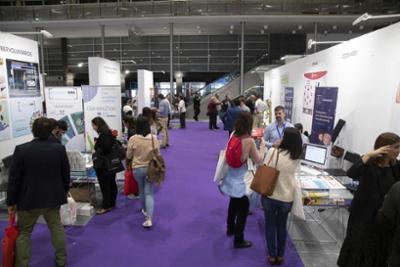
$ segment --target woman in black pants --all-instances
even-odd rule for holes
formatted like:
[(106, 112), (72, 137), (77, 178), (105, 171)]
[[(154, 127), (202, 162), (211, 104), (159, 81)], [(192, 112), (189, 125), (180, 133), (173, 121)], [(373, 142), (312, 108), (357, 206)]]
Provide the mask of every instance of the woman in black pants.
[[(116, 206), (117, 189), (116, 180), (116, 174), (113, 172), (108, 172), (105, 166), (100, 168), (95, 169), (97, 177), (99, 183), (103, 198), (102, 207), (96, 212), (98, 215), (103, 214), (109, 211)], [(109, 154), (114, 143), (116, 141), (112, 134), (110, 129), (105, 121), (100, 117), (95, 117), (92, 121), (92, 126), (95, 131), (99, 134), (94, 147), (97, 155), (107, 156)]]

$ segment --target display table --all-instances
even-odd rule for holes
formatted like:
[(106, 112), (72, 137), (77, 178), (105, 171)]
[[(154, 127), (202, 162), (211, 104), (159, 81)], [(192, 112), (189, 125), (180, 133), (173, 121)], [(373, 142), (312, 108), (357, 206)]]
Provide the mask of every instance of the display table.
[[(298, 224), (306, 224), (306, 228), (314, 225), (325, 233), (330, 238), (326, 240), (322, 240), (318, 238), (314, 239), (292, 239), (295, 241), (301, 241), (307, 243), (339, 243), (344, 239), (345, 231), (347, 209), (350, 205), (353, 198), (353, 194), (343, 186), (351, 180), (347, 177), (336, 177), (328, 175), (322, 170), (305, 166), (301, 166), (300, 170), (296, 173), (296, 177), (301, 184), (302, 190), (304, 209), (306, 217), (306, 221), (298, 220), (292, 215), (289, 220), (288, 229), (291, 232), (294, 220)], [(340, 232), (338, 237), (331, 233), (326, 226), (326, 221), (334, 219), (338, 221), (340, 225), (336, 228), (336, 232)]]

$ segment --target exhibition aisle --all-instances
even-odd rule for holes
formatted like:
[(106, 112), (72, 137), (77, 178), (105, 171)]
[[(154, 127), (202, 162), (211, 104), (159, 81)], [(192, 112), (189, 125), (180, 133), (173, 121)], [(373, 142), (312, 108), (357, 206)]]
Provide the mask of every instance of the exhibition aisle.
[[(144, 218), (139, 211), (140, 207), (139, 201), (127, 199), (121, 195), (114, 211), (100, 216), (96, 216), (84, 227), (66, 227), (68, 243), (68, 259), (70, 267), (82, 267), (86, 266), (111, 267), (137, 266), (142, 267), (182, 267), (227, 266), (231, 267), (266, 266), (266, 258), (264, 238), (264, 219), (261, 209), (248, 217), (245, 236), (254, 243), (252, 248), (239, 250), (233, 248), (232, 239), (225, 235), (225, 223), (228, 198), (220, 194), (212, 179), (219, 149), (223, 148), (227, 140), (227, 133), (223, 131), (209, 131), (206, 123), (188, 122), (186, 130), (176, 129), (171, 130), (171, 144), (169, 150), (163, 150), (167, 166), (167, 175), (165, 183), (156, 191), (155, 200), (154, 227), (149, 231), (140, 226)], [(48, 230), (44, 225), (37, 225), (33, 235), (31, 267), (42, 267), (53, 266), (53, 255)], [(285, 266), (304, 266), (292, 243), (288, 241)], [(6, 223), (0, 222), (1, 239)]]

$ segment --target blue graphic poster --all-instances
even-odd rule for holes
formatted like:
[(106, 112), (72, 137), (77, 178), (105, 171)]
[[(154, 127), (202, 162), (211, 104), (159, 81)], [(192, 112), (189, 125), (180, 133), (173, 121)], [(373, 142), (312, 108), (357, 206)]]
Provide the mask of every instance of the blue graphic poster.
[(314, 111), (312, 121), (312, 127), (310, 141), (312, 143), (324, 145), (331, 145), (332, 134), (335, 120), (337, 101), (338, 87), (317, 87), (315, 91), (314, 107)]
[(284, 101), (284, 105), (286, 117), (285, 117), (287, 121), (292, 122), (293, 107), (294, 89), (293, 87), (285, 87), (284, 93), (285, 93)]

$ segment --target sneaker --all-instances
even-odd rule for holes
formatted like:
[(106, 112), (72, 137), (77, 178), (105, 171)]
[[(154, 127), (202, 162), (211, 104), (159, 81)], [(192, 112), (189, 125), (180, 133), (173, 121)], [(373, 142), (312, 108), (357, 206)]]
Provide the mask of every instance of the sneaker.
[(140, 197), (133, 194), (129, 194), (128, 196), (127, 194), (127, 198), (132, 199), (137, 199)]
[(145, 218), (147, 219), (143, 222), (142, 226), (146, 228), (151, 228), (152, 226), (152, 222), (150, 218)]

